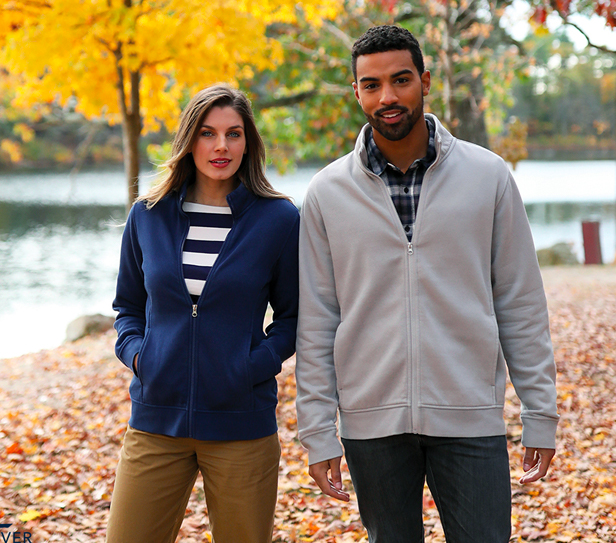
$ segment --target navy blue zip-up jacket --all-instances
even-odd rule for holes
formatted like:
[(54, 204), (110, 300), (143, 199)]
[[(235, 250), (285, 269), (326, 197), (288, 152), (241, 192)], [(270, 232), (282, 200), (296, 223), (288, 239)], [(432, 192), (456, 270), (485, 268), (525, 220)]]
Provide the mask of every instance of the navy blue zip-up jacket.
[[(133, 428), (152, 433), (206, 440), (246, 440), (269, 436), (277, 431), (275, 412), (277, 400), (276, 374), (280, 373), (282, 361), (294, 355), (298, 300), (298, 277), (297, 256), (299, 212), (288, 200), (257, 197), (242, 184), (227, 197), (233, 217), (233, 225), (222, 247), (197, 304), (193, 305), (184, 280), (182, 268), (182, 249), (189, 227), (189, 220), (181, 207), (188, 187), (186, 182), (180, 193), (171, 193), (147, 211), (144, 202), (137, 202), (130, 211), (123, 236), (116, 297), (112, 305), (118, 313), (115, 325), (118, 335), (115, 354), (132, 371), (134, 356), (139, 353), (137, 373), (130, 384), (132, 411), (129, 423)], [(268, 301), (274, 310), (273, 321), (263, 332), (263, 323)]]

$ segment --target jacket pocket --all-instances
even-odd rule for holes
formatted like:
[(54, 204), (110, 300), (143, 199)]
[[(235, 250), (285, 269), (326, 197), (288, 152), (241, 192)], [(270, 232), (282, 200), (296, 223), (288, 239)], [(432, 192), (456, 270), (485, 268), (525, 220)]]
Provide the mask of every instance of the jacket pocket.
[(190, 384), (190, 369), (186, 351), (183, 345), (169, 339), (165, 334), (148, 332), (138, 359), (138, 377), (142, 387), (142, 395), (141, 402), (149, 405), (183, 407), (187, 404)]
[(206, 363), (202, 364), (199, 369), (197, 404), (199, 410), (212, 411), (230, 411), (230, 412), (251, 410), (253, 405), (253, 389), (250, 379), (247, 356), (237, 356), (232, 358), (221, 353), (220, 357), (213, 353), (207, 359)]
[(149, 336), (150, 336), (150, 328), (146, 326), (146, 328), (141, 347), (137, 354), (137, 370), (135, 374), (134, 369), (134, 359), (133, 362), (133, 369), (134, 375), (129, 390), (131, 398), (143, 404), (143, 390), (144, 386), (142, 377), (146, 363), (147, 358), (145, 355), (147, 349)]
[(441, 336), (440, 341), (422, 342), (421, 357), (419, 368), (420, 381), (419, 386), (421, 405), (433, 407), (470, 408), (493, 407), (497, 405), (497, 370), (499, 363), (499, 341), (495, 319), (491, 318), (489, 322), (475, 330), (469, 330), (455, 337)]
[[(144, 360), (146, 360), (145, 353), (148, 345), (148, 341), (150, 334), (151, 329), (147, 326), (140, 351), (137, 354), (137, 361), (136, 376), (143, 387), (143, 382), (142, 377), (144, 370), (145, 365)], [(133, 361), (133, 372), (134, 370), (134, 359)]]

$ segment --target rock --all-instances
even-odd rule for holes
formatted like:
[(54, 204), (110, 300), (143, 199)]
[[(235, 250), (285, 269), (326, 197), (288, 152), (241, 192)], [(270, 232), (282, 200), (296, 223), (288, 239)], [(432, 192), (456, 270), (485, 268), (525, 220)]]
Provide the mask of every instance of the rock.
[(113, 327), (115, 318), (98, 314), (86, 315), (79, 317), (68, 324), (66, 331), (66, 342), (72, 342), (85, 336), (105, 332)]
[(571, 244), (563, 242), (555, 244), (551, 247), (537, 250), (537, 257), (540, 266), (567, 265), (576, 265), (580, 264), (572, 249)]

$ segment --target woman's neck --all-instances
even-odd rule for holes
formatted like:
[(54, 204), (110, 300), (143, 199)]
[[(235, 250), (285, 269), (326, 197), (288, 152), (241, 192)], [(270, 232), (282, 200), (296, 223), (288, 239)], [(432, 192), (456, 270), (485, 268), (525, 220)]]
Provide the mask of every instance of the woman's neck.
[(194, 183), (189, 186), (187, 192), (186, 201), (192, 202), (204, 205), (208, 205), (222, 207), (227, 207), (228, 205), (226, 198), (229, 193), (239, 186), (239, 181), (232, 179), (223, 181), (211, 182), (208, 180), (203, 180), (197, 179)]

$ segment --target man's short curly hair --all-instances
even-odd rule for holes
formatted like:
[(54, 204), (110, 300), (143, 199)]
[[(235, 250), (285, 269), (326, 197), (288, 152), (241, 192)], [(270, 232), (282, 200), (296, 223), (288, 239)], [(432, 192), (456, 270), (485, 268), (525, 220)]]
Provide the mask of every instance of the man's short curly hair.
[(357, 81), (357, 59), (359, 56), (398, 50), (407, 50), (411, 53), (413, 62), (421, 75), (425, 69), (423, 55), (419, 44), (417, 40), (410, 31), (395, 25), (383, 25), (370, 28), (361, 36), (355, 42), (352, 49), (352, 70), (355, 81)]

